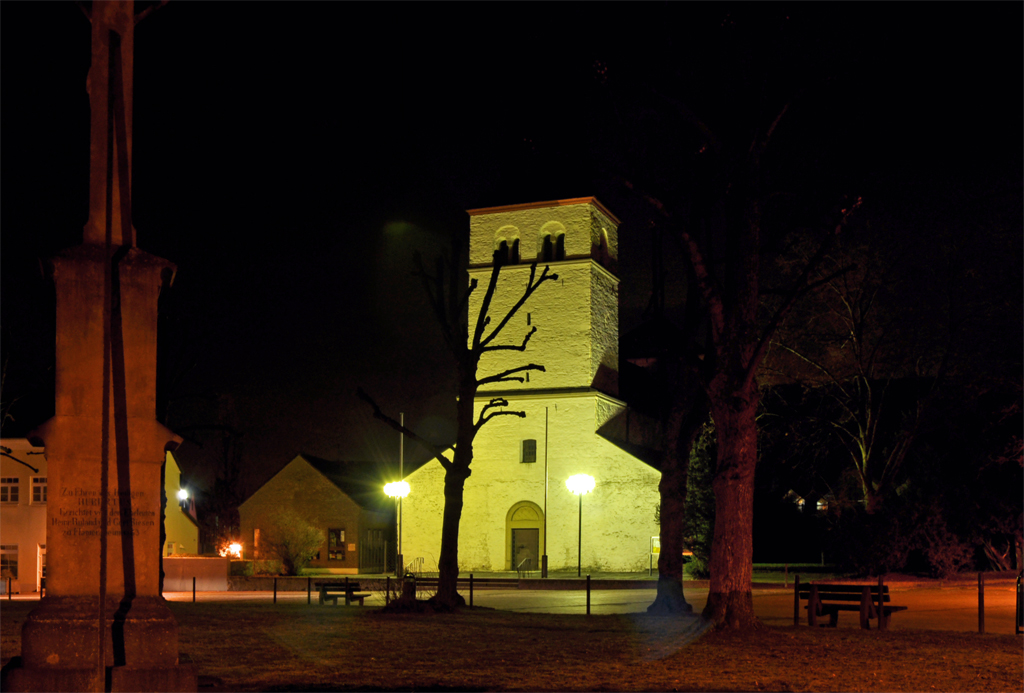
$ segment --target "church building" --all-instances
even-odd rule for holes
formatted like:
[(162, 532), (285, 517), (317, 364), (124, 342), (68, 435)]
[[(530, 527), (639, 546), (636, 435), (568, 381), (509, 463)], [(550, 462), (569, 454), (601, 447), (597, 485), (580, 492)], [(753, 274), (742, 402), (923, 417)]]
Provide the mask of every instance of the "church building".
[[(502, 270), (490, 311), (493, 326), (522, 295), (534, 261), (540, 273), (546, 264), (559, 279), (542, 284), (504, 329), (494, 343), (518, 345), (533, 327), (537, 329), (524, 352), (510, 350), (485, 353), (479, 364), (479, 378), (533, 362), (545, 366), (546, 372), (530, 372), (523, 382), (506, 382), (481, 388), (476, 399), (477, 412), (496, 395), (508, 399), (508, 410), (524, 411), (527, 417), (499, 416), (489, 421), (476, 435), (471, 475), (466, 481), (459, 542), (460, 571), (540, 570), (542, 556), (547, 554), (549, 571), (620, 571), (648, 570), (653, 538), (660, 532), (655, 520), (660, 472), (627, 452), (606, 435), (626, 413), (626, 404), (618, 398), (618, 278), (616, 274), (618, 220), (593, 197), (471, 210), (469, 275), (479, 283), (468, 306), (471, 325), (478, 311), (493, 268), (495, 250), (509, 258)], [(405, 477), (412, 489), (403, 506), (403, 552), (406, 565), (412, 571), (436, 571), (441, 534), (444, 468), (434, 459)], [(579, 497), (567, 488), (566, 480), (580, 473), (595, 479), (593, 490)]]

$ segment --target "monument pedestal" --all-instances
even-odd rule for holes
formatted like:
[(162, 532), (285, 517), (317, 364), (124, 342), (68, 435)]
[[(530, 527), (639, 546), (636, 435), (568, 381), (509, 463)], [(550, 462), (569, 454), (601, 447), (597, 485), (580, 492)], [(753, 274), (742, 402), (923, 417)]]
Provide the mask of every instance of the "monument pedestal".
[[(22, 631), (22, 654), (20, 664), (5, 672), (3, 689), (23, 691), (84, 691), (97, 689), (98, 613), (98, 597), (45, 597), (28, 618)], [(137, 597), (107, 604), (104, 634), (105, 640), (105, 680), (102, 689), (113, 691), (196, 691), (197, 675), (192, 664), (179, 661), (177, 624), (162, 597)]]

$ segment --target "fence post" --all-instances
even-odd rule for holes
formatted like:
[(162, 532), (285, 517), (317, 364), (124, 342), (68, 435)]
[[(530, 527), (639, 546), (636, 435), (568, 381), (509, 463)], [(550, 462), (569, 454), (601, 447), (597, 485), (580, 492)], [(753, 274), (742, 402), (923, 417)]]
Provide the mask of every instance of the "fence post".
[(883, 580), (883, 576), (879, 574), (878, 581), (878, 592), (877, 596), (878, 612), (878, 618), (879, 630), (887, 630), (888, 620), (885, 613), (883, 595), (884, 587)]
[(586, 614), (589, 615), (591, 614), (591, 576), (588, 574), (586, 577)]
[(192, 602), (195, 603), (196, 601), (196, 578), (197, 577), (193, 576), (192, 581)]
[(273, 577), (273, 603), (276, 604), (277, 600), (277, 577)]
[(386, 607), (390, 602), (390, 594), (391, 590), (390, 581), (390, 575), (387, 575), (386, 578), (385, 602)]
[(307, 605), (311, 605), (311, 576), (307, 576)]
[(472, 573), (470, 573), (469, 580), (469, 591), (470, 599), (469, 603), (471, 610), (474, 606), (474, 577)]
[(788, 563), (786, 563), (784, 568), (784, 587), (788, 587)]
[(810, 588), (810, 592), (808, 600), (808, 624), (813, 627), (817, 625), (818, 590), (818, 585), (811, 583)]
[(12, 600), (12, 579), (13, 578), (9, 577), (5, 580), (7, 580), (7, 591), (8, 601)]
[(1015, 631), (1015, 635), (1020, 635), (1024, 626), (1024, 599), (1022, 599), (1022, 577), (1024, 573), (1019, 573), (1016, 582), (1016, 608)]
[(794, 619), (794, 626), (799, 626), (799, 588), (800, 582), (798, 573), (795, 577), (794, 588), (794, 605), (793, 609)]
[(985, 634), (984, 602), (984, 582), (983, 573), (979, 572), (978, 575), (978, 630), (979, 634)]

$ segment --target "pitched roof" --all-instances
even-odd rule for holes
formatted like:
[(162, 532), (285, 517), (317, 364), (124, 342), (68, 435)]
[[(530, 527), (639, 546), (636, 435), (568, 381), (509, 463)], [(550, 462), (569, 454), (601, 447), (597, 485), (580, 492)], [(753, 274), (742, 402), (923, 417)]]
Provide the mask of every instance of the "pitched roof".
[(383, 486), (388, 480), (380, 478), (378, 467), (373, 462), (343, 461), (331, 461), (304, 453), (298, 455), (356, 503), (367, 510), (378, 511), (386, 511), (392, 501), (383, 494)]

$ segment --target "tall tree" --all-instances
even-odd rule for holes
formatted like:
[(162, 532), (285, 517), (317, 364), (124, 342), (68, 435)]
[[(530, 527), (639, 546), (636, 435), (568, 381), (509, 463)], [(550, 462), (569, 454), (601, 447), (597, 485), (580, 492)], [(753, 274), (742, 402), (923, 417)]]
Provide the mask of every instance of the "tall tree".
[[(787, 285), (761, 292), (762, 229), (771, 206), (770, 197), (762, 191), (761, 161), (773, 134), (789, 108), (787, 103), (764, 131), (759, 133), (738, 163), (722, 161), (723, 176), (707, 189), (712, 202), (680, 223), (660, 200), (644, 192), (646, 199), (676, 227), (702, 298), (709, 326), (702, 372), (704, 389), (716, 429), (717, 449), (713, 485), (716, 501), (716, 518), (710, 565), (711, 579), (710, 592), (703, 616), (725, 627), (738, 629), (760, 627), (752, 609), (753, 503), (754, 473), (757, 460), (757, 412), (759, 400), (757, 373), (775, 331), (801, 297), (847, 271), (844, 267), (817, 279), (815, 273), (835, 238), (843, 230), (860, 200), (838, 211), (838, 218), (818, 249)], [(720, 153), (723, 148), (711, 130), (685, 107), (679, 106), (705, 139), (705, 149)]]
[(501, 397), (493, 397), (476, 412), (476, 395), (480, 386), (504, 382), (523, 382), (528, 371), (545, 371), (545, 366), (531, 363), (482, 376), (477, 372), (482, 354), (498, 351), (524, 351), (538, 328), (534, 325), (518, 344), (497, 344), (496, 340), (510, 321), (543, 283), (559, 279), (547, 265), (537, 276), (537, 262), (531, 265), (526, 284), (519, 298), (496, 323), (492, 325), (491, 304), (498, 286), (501, 270), (507, 259), (500, 251), (495, 251), (493, 269), (478, 312), (471, 325), (469, 311), (470, 296), (477, 288), (477, 280), (466, 281), (466, 274), (460, 263), (461, 245), (453, 240), (451, 259), (447, 264), (439, 257), (433, 275), (425, 270), (418, 255), (416, 261), (423, 286), (447, 345), (455, 359), (457, 371), (456, 442), (451, 452), (426, 440), (385, 413), (372, 398), (360, 388), (356, 394), (372, 406), (375, 417), (421, 443), (445, 469), (444, 490), (445, 500), (439, 561), (439, 582), (434, 601), (444, 607), (453, 608), (465, 602), (457, 592), (459, 529), (463, 507), (464, 485), (470, 475), (475, 436), (486, 423), (497, 416), (525, 416), (525, 412), (505, 410), (509, 402)]
[(819, 390), (820, 394), (833, 403), (832, 415), (823, 421), (845, 449), (859, 485), (862, 501), (868, 513), (877, 512), (902, 481), (906, 458), (921, 432), (926, 413), (945, 379), (958, 327), (945, 292), (952, 284), (930, 287), (926, 277), (917, 276), (910, 260), (926, 258), (929, 271), (936, 277), (947, 276), (921, 248), (898, 248), (893, 241), (864, 243), (865, 228), (860, 230), (857, 242), (840, 239), (815, 271), (818, 279), (842, 266), (854, 266), (853, 270), (834, 277), (799, 308), (800, 314), (776, 333), (768, 366), (773, 372)]
[[(704, 617), (731, 628), (757, 627), (752, 605), (753, 507), (754, 473), (757, 460), (757, 434), (756, 417), (759, 400), (757, 372), (773, 333), (799, 298), (844, 271), (844, 267), (814, 282), (811, 275), (829, 246), (827, 240), (791, 285), (784, 288), (766, 322), (759, 316), (761, 299), (760, 282), (761, 233), (764, 216), (764, 200), (758, 189), (760, 158), (785, 109), (754, 145), (740, 181), (726, 189), (725, 200), (733, 209), (726, 213), (725, 234), (730, 246), (717, 281), (694, 234), (685, 228), (680, 231), (707, 307), (710, 325), (705, 388), (715, 426), (718, 446), (713, 485), (716, 500), (715, 527), (710, 566), (711, 584)], [(860, 201), (842, 210), (833, 237), (841, 231), (853, 211)]]
[[(756, 375), (770, 335), (792, 306), (813, 284), (809, 274), (767, 292), (761, 290), (762, 253), (780, 252), (782, 239), (809, 214), (815, 200), (836, 200), (836, 181), (816, 170), (809, 179), (796, 150), (808, 143), (786, 138), (807, 126), (779, 134), (779, 123), (793, 119), (787, 102), (814, 88), (816, 101), (827, 101), (824, 86), (842, 72), (849, 55), (843, 37), (832, 34), (825, 43), (810, 14), (768, 8), (742, 17), (727, 9), (695, 14), (686, 28), (666, 22), (663, 59), (633, 66), (629, 58), (595, 61), (598, 85), (610, 98), (598, 117), (619, 116), (629, 127), (595, 127), (595, 143), (632, 199), (643, 199), (657, 214), (666, 234), (678, 238), (695, 290), (686, 295), (703, 313), (697, 372), (715, 424), (717, 464), (713, 474), (716, 505), (715, 546), (711, 559), (712, 589), (704, 615), (732, 628), (756, 625), (750, 604), (754, 467), (757, 457), (756, 415), (759, 397)], [(669, 530), (683, 505), (663, 501), (662, 524)], [(817, 229), (843, 227), (851, 206), (817, 225)], [(781, 138), (780, 147), (767, 167), (761, 165), (769, 142)], [(610, 132), (624, 133), (622, 142), (605, 144)], [(689, 54), (687, 46), (700, 46), (700, 50)], [(801, 95), (800, 104), (813, 102)], [(619, 81), (620, 73), (633, 79)]]

